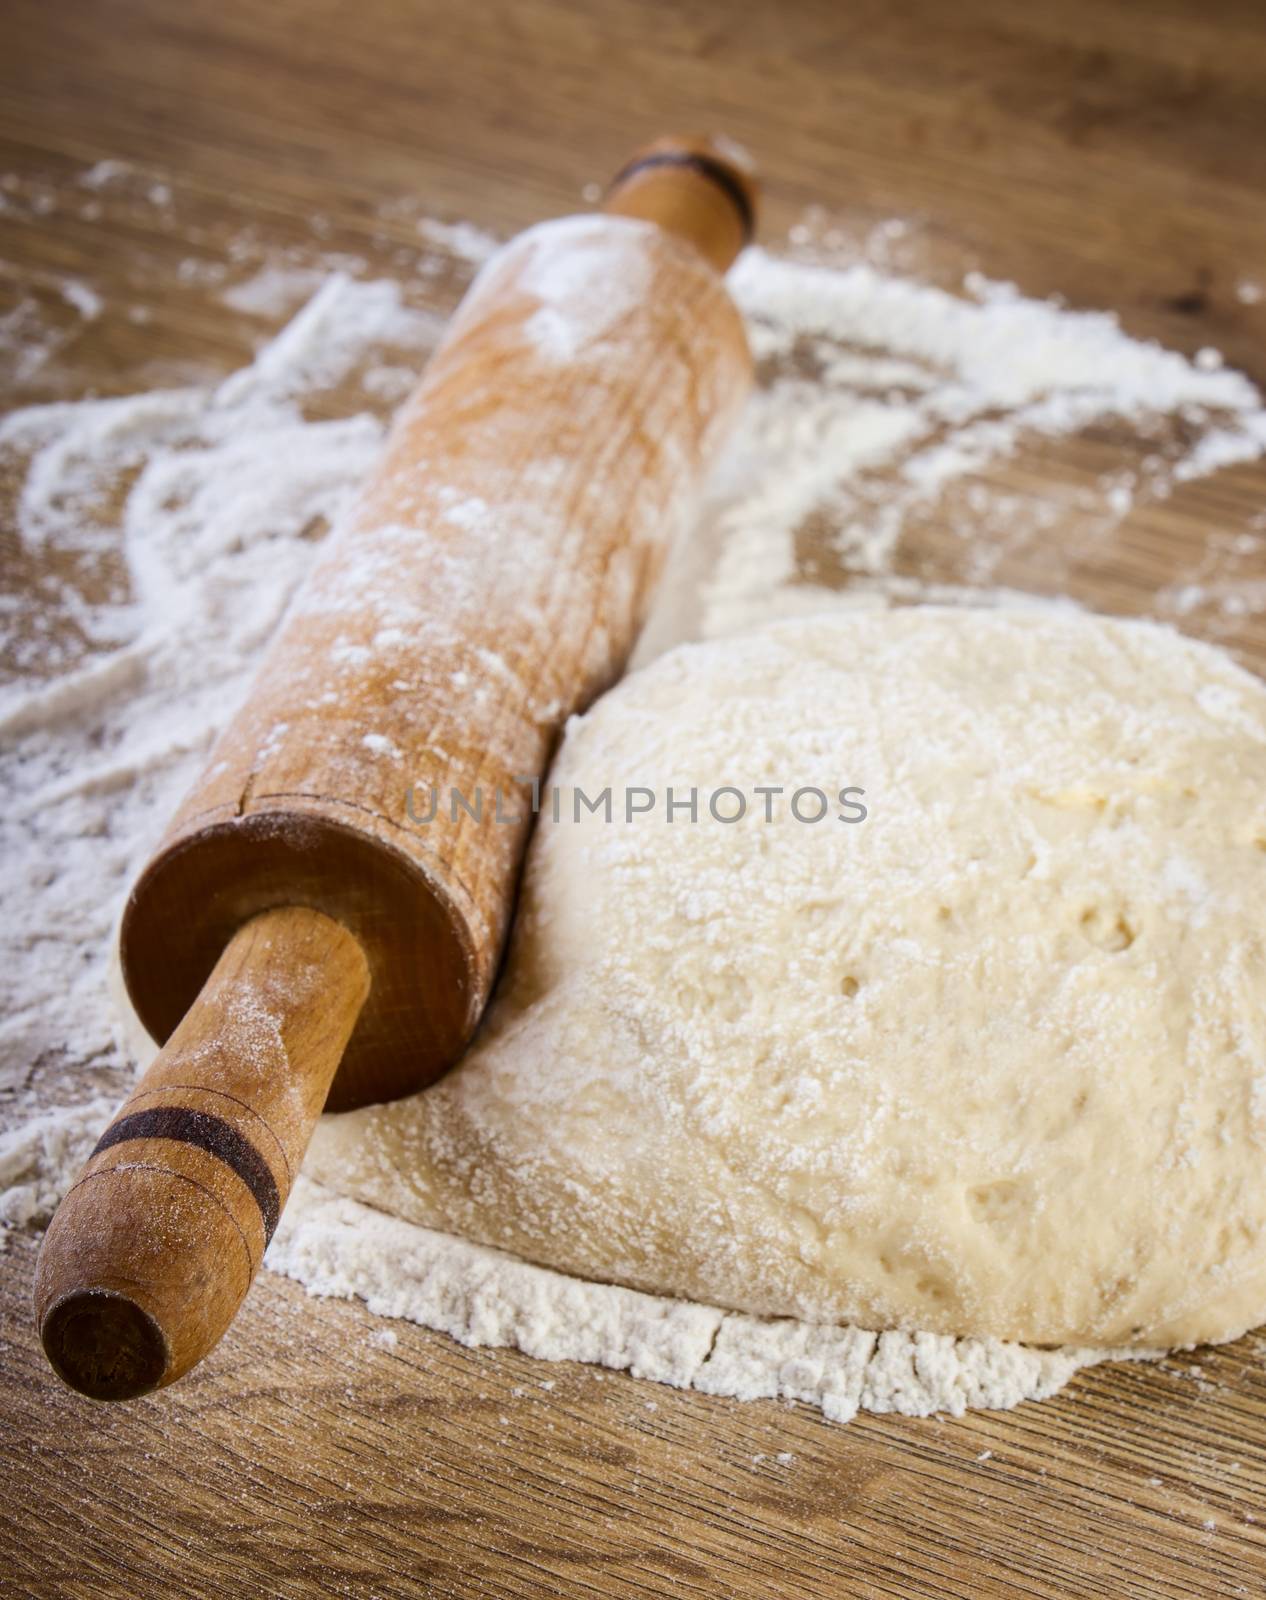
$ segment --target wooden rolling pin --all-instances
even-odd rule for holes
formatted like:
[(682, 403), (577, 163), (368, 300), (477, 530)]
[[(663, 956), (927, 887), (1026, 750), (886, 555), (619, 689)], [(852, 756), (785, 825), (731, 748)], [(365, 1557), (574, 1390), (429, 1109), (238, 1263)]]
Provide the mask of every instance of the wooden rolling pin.
[(753, 229), (753, 179), (735, 151), (706, 140), (664, 140), (638, 155), (615, 179), (601, 213), (539, 225), (509, 243), (480, 273), (392, 432), (380, 467), (290, 610), (245, 705), (228, 727), (127, 902), (120, 937), (130, 999), (162, 1051), (108, 1128), (47, 1231), (36, 1268), (35, 1309), (48, 1360), (68, 1384), (99, 1399), (128, 1399), (180, 1377), (215, 1345), (241, 1304), (285, 1203), (318, 1114), (422, 1089), (457, 1059), (481, 1015), (498, 965), (539, 780), (561, 725), (620, 673), (669, 543), (751, 380), (744, 328), (720, 278)]

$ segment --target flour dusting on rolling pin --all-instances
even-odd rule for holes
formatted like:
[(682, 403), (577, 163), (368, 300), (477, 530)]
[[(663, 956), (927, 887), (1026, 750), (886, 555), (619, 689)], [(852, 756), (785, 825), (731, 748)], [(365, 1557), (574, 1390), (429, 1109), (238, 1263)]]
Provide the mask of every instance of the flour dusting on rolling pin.
[(731, 149), (670, 139), (637, 156), (614, 181), (602, 214), (533, 228), (487, 264), (396, 424), (384, 460), (287, 618), (244, 707), (225, 731), (126, 905), (120, 942), (125, 976), (139, 1016), (165, 1047), (99, 1142), (48, 1231), (37, 1267), (36, 1308), (48, 1357), (67, 1382), (102, 1398), (126, 1398), (179, 1377), (221, 1337), (257, 1270), (323, 1104), (349, 1106), (417, 1090), (454, 1062), (483, 1011), (504, 939), (531, 808), (495, 828), (458, 809), (429, 827), (410, 821), (405, 790), (417, 782), (509, 793), (541, 775), (559, 727), (617, 676), (633, 644), (666, 549), (751, 381), (744, 325), (720, 278), (752, 230), (752, 179)]

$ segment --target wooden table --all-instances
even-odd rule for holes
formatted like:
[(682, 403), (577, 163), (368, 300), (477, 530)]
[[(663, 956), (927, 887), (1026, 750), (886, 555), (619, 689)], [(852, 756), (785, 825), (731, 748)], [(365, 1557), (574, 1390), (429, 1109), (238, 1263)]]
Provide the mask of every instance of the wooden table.
[[(440, 5), (437, 0), (185, 0), (8, 0), (0, 26), (0, 231), (0, 318), (34, 300), (55, 322), (62, 280), (87, 280), (114, 305), (145, 303), (145, 315), (67, 326), (62, 358), (12, 379), (11, 399), (111, 393), (231, 368), (247, 357), (247, 329), (190, 288), (243, 232), (274, 245), (314, 241), (377, 261), (408, 234), (389, 220), (393, 200), (504, 231), (569, 208), (644, 138), (669, 127), (720, 126), (758, 152), (767, 183), (766, 235), (776, 240), (809, 204), (825, 204), (857, 236), (888, 216), (911, 219), (924, 274), (954, 282), (970, 266), (1079, 305), (1117, 309), (1129, 331), (1190, 351), (1212, 344), (1259, 381), (1266, 379), (1266, 307), (1238, 288), (1266, 277), (1265, 23), (1254, 0), (1111, 0), (822, 3), (740, 8), (709, 0)], [(311, 1301), (295, 1286), (266, 1275), (214, 1359), (172, 1391), (123, 1409), (98, 1408), (56, 1386), (35, 1347), (27, 1310), (34, 1241), (19, 1236), (0, 1260), (0, 1592), (24, 1595), (677, 1596), (1218, 1597), (1266, 1590), (1266, 1384), (1261, 1336), (1162, 1363), (1093, 1370), (1051, 1402), (954, 1421), (864, 1417), (843, 1429), (797, 1408), (707, 1399), (585, 1368), (472, 1351), (404, 1323), (388, 1349), (359, 1305)], [(1254, 465), (1188, 487), (1133, 530), (1111, 569), (1072, 575), (1093, 600), (1127, 611), (1174, 556), (1259, 512), (1266, 476)], [(104, 158), (124, 160), (175, 196), (175, 207), (90, 210), (77, 177)], [(1266, 628), (1250, 616), (1225, 631), (1242, 660), (1266, 667)], [(36, 584), (9, 542), (5, 583)]]

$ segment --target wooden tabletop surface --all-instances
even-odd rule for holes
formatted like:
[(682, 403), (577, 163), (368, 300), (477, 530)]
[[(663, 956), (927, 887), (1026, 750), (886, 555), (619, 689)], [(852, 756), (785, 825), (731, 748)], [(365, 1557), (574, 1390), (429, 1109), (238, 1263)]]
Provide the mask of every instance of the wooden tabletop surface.
[[(1260, 383), (1266, 380), (1266, 303), (1240, 291), (1266, 277), (1266, 21), (1256, 0), (906, 0), (838, 0), (743, 7), (710, 0), (494, 0), (460, 7), (429, 0), (7, 0), (0, 21), (0, 314), (14, 328), (31, 305), (66, 328), (58, 360), (7, 375), (6, 402), (105, 394), (232, 369), (249, 356), (248, 329), (189, 290), (236, 238), (381, 258), (394, 201), (503, 232), (572, 208), (638, 144), (666, 129), (722, 127), (760, 157), (771, 242), (819, 204), (857, 237), (890, 216), (910, 220), (925, 274), (955, 282), (970, 267), (1077, 306), (1115, 309), (1130, 332), (1191, 352), (1211, 344)], [(173, 1390), (124, 1408), (97, 1407), (58, 1387), (35, 1346), (28, 1310), (34, 1239), (16, 1235), (0, 1260), (0, 1593), (35, 1596), (482, 1596), (1127, 1597), (1259, 1596), (1266, 1586), (1266, 1339), (1083, 1374), (1053, 1401), (956, 1420), (863, 1417), (841, 1428), (800, 1407), (715, 1400), (597, 1370), (475, 1350), (401, 1322), (389, 1349), (360, 1305), (315, 1301), (267, 1274), (214, 1358)], [(1247, 526), (1266, 501), (1266, 474), (1254, 464), (1187, 487), (1117, 545), (1112, 567), (1070, 574), (1090, 600), (1128, 611), (1176, 558), (1198, 556), (1213, 531)], [(123, 161), (176, 198), (172, 208), (85, 207), (81, 174), (101, 159)], [(76, 326), (56, 287), (69, 277), (147, 313)], [(1266, 626), (1249, 613), (1222, 633), (1244, 661), (1266, 668)], [(38, 582), (8, 541), (4, 587)]]

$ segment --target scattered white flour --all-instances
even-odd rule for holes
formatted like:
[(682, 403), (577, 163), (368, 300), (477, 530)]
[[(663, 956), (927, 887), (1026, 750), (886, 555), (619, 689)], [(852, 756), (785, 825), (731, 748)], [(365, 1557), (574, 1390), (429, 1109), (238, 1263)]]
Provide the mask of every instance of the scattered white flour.
[(435, 320), (403, 308), (395, 284), (357, 283), (336, 274), (248, 366), (217, 386), (26, 409), (0, 421), (0, 462), (17, 485), (11, 516), (40, 582), (22, 601), (10, 594), (0, 611), (0, 637), (10, 681), (0, 685), (3, 886), (7, 904), (39, 905), (39, 918), (9, 929), (0, 987), (0, 1092), (13, 1093), (40, 1059), (57, 1052), (73, 1071), (119, 1059), (101, 983), (121, 899), (160, 823), (196, 774), (211, 738), (244, 693), (256, 658), (311, 561), (312, 544), (341, 513), (382, 446), (383, 423), (367, 413), (340, 420), (308, 420), (303, 399), (353, 374), (377, 349), (411, 348), (420, 363), (429, 347)]
[[(383, 226), (407, 224), (422, 245), (395, 250), (401, 281), (358, 281), (356, 260), (317, 280), (309, 263), (269, 264), (243, 246), (255, 273), (218, 291), (232, 312), (268, 320), (303, 305), (246, 366), (222, 382), (16, 410), (0, 424), (0, 524), (12, 546), (11, 581), (0, 600), (0, 889), (5, 905), (37, 908), (6, 923), (0, 946), (0, 1226), (38, 1226), (77, 1172), (124, 1084), (128, 1055), (113, 1026), (107, 979), (115, 921), (125, 892), (214, 736), (245, 691), (259, 654), (327, 529), (343, 513), (380, 446), (387, 412), (424, 360), (457, 293), (496, 242), (473, 227), (416, 216), (405, 202), (379, 211)], [(705, 499), (697, 535), (681, 548), (646, 650), (662, 648), (687, 632), (716, 635), (778, 612), (926, 598), (991, 601), (1006, 537), (1046, 537), (1057, 519), (1046, 494), (1010, 496), (981, 481), (990, 464), (1110, 418), (1137, 431), (1138, 451), (1080, 494), (1077, 511), (1102, 532), (1178, 484), (1264, 452), (1266, 420), (1257, 391), (1237, 373), (1129, 339), (1110, 317), (1072, 313), (977, 280), (963, 299), (868, 266), (804, 266), (752, 251), (732, 279), (759, 357), (761, 385), (744, 430)], [(324, 1294), (359, 1295), (381, 1314), (413, 1318), (471, 1344), (513, 1345), (545, 1358), (596, 1362), (712, 1393), (804, 1399), (840, 1421), (861, 1409), (923, 1414), (1047, 1395), (1102, 1355), (760, 1320), (573, 1279), (389, 1218), (303, 1182), (282, 1222), (269, 1262)], [(1266, 582), (1244, 597), (1237, 564), (1260, 552), (1258, 532), (1242, 547), (1211, 548), (1155, 597), (1155, 609), (1205, 623), (1222, 602), (1266, 609)], [(922, 513), (965, 485), (961, 565), (943, 581), (902, 570), (903, 539)], [(43, 304), (28, 298), (0, 322), (0, 347), (20, 381), (46, 369), (69, 335)], [(115, 196), (173, 217), (168, 186), (124, 163), (103, 161), (80, 176), (76, 216), (91, 220)], [(91, 284), (62, 284), (58, 302), (69, 321), (148, 320), (148, 306), (104, 306)], [(58, 203), (49, 186), (0, 178), (5, 210), (33, 221)], [(363, 398), (359, 415), (328, 417), (328, 391), (340, 384)], [(215, 286), (235, 277), (231, 262), (192, 263), (188, 280)]]
[(48, 1111), (31, 1110), (24, 1120), (0, 1132), (0, 1239), (9, 1228), (43, 1224), (48, 1220), (74, 1174), (81, 1167), (117, 1105), (117, 1095), (95, 1097)]
[(103, 305), (101, 297), (88, 285), (75, 279), (63, 279), (59, 286), (61, 294), (68, 304), (74, 308), (86, 322), (94, 320), (102, 313)]
[(96, 163), (81, 174), (78, 181), (81, 186), (88, 189), (99, 190), (114, 182), (130, 177), (134, 170), (128, 162), (112, 159), (105, 159)]
[[(1195, 360), (1126, 336), (1110, 314), (1072, 312), (971, 275), (969, 299), (887, 275), (862, 262), (842, 270), (779, 259), (755, 249), (741, 258), (730, 276), (735, 296), (748, 319), (755, 354), (768, 373), (712, 500), (698, 547), (715, 552), (693, 630), (713, 637), (770, 617), (839, 603), (838, 589), (847, 582), (852, 604), (900, 597), (899, 546), (914, 520), (966, 483), (970, 541), (961, 566), (970, 586), (994, 586), (999, 565), (1025, 541), (1050, 541), (1062, 507), (1049, 496), (1027, 497), (988, 486), (988, 470), (1033, 442), (1064, 440), (1105, 421), (1125, 422), (1144, 441), (1137, 469), (1125, 464), (1079, 505), (1082, 538), (1106, 538), (1138, 503), (1162, 501), (1177, 485), (1266, 452), (1266, 416), (1254, 385), (1203, 350)], [(928, 597), (920, 583), (906, 598)]]
[(417, 233), (429, 244), (443, 247), (460, 260), (472, 266), (479, 266), (493, 254), (500, 242), (495, 236), (465, 221), (445, 222), (423, 216), (416, 223)]
[(327, 274), (317, 267), (286, 267), (273, 264), (264, 267), (252, 277), (223, 291), (220, 297), (224, 304), (237, 311), (264, 318), (277, 318), (289, 312), (298, 304), (307, 299), (320, 288)]
[(941, 1412), (959, 1415), (969, 1408), (1002, 1408), (1057, 1392), (1079, 1369), (1105, 1359), (1106, 1352), (1073, 1349), (1039, 1350), (992, 1340), (958, 1340), (935, 1334), (885, 1333), (753, 1317), (566, 1276), (498, 1251), (396, 1219), (300, 1178), (269, 1252), (268, 1263), (320, 1294), (360, 1298), (378, 1315), (405, 1318), (445, 1332), (469, 1346), (512, 1347), (544, 1360), (579, 1360), (706, 1393), (743, 1399), (774, 1398), (808, 1402), (832, 1420), (846, 1422), (860, 1410), (923, 1416)]

